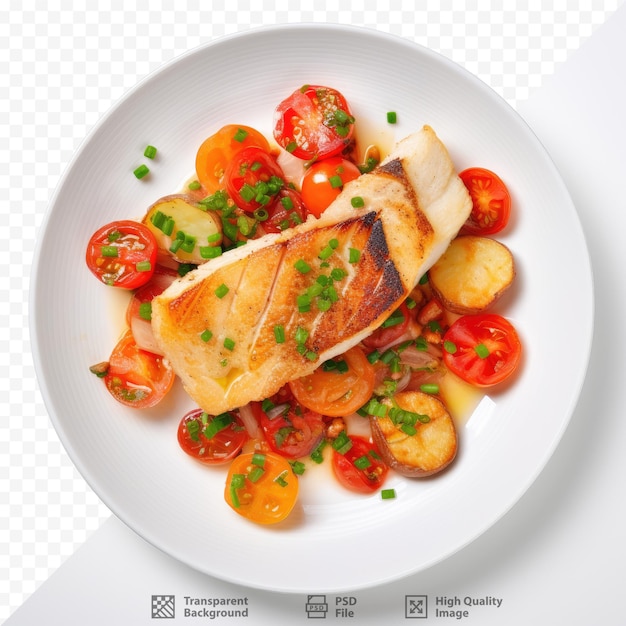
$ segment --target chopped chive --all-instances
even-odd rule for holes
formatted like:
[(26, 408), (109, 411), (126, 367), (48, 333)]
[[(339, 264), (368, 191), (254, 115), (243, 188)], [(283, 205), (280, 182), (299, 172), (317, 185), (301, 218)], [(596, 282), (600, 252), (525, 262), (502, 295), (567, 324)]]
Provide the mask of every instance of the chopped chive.
[(439, 385), (432, 383), (425, 383), (420, 386), (420, 390), (424, 393), (433, 394), (438, 394), (439, 392)]
[(291, 141), (285, 146), (285, 150), (290, 153), (292, 153), (296, 150), (297, 146), (297, 145), (296, 141)]
[(382, 500), (395, 499), (396, 495), (395, 489), (390, 488), (388, 489), (383, 489), (381, 492), (381, 496)]
[(276, 406), (275, 405), (269, 398), (267, 398), (262, 401), (261, 407), (264, 413), (266, 413)]
[(205, 329), (200, 335), (201, 340), (205, 342), (207, 342), (213, 337), (213, 333), (208, 329)]
[(359, 250), (355, 248), (350, 248), (349, 251), (349, 263), (352, 264), (358, 263), (360, 259), (361, 254), (360, 250)]
[(489, 350), (483, 343), (476, 345), (474, 349), (477, 355), (482, 359), (487, 358), (490, 354)]
[(446, 351), (447, 352), (451, 354), (455, 354), (457, 350), (457, 347), (455, 343), (451, 341), (448, 340), (444, 341), (443, 346)]
[(223, 283), (215, 290), (215, 294), (218, 298), (222, 299), (229, 291), (229, 288)]
[[(211, 422), (207, 424), (203, 434), (204, 434), (207, 439), (211, 439), (220, 432), (230, 426), (233, 422), (232, 416), (228, 413), (223, 413), (214, 417)], [(208, 414), (203, 413), (203, 421), (208, 419)]]
[(145, 157), (150, 159), (154, 159), (157, 153), (157, 148), (151, 145), (149, 145), (145, 148), (144, 155)]
[(142, 164), (133, 171), (133, 173), (137, 179), (141, 179), (145, 177), (149, 172), (150, 171), (148, 167), (144, 164)]
[(288, 211), (293, 210), (294, 206), (292, 199), (288, 196), (283, 196), (280, 201), (284, 209)]
[(221, 240), (222, 236), (220, 232), (216, 232), (212, 234), (207, 236), (207, 242), (210, 243), (215, 243)]
[(333, 440), (332, 445), (333, 449), (340, 454), (343, 455), (349, 451), (352, 447), (353, 443), (350, 439), (345, 431), (341, 431), (337, 437)]
[(340, 176), (338, 175), (334, 175), (330, 177), (329, 176), (328, 181), (333, 189), (339, 188), (343, 186), (343, 182)]
[(261, 467), (255, 467), (248, 473), (247, 477), (250, 482), (255, 483), (265, 474), (265, 470)]
[(296, 343), (300, 344), (304, 344), (305, 343), (309, 336), (309, 331), (299, 326), (296, 330), (294, 338), (295, 338)]
[(306, 468), (304, 463), (300, 461), (296, 460), (297, 461), (289, 461), (290, 464), (292, 468), (293, 473), (297, 475), (303, 475), (305, 471)]
[(408, 309), (410, 310), (414, 309), (417, 305), (417, 303), (413, 298), (409, 297), (405, 300), (405, 303)]
[(199, 250), (201, 258), (206, 259), (212, 259), (221, 256), (223, 251), (221, 246), (199, 246)]
[(278, 476), (274, 479), (274, 483), (275, 482), (282, 487), (287, 487), (288, 485), (288, 481), (287, 483), (286, 477), (288, 474), (287, 470), (285, 470)]
[(397, 114), (395, 111), (391, 111), (387, 113), (387, 122), (390, 124), (396, 124), (397, 122)]
[(253, 214), (256, 220), (263, 222), (269, 219), (269, 213), (267, 209), (261, 208), (259, 208), (255, 210)]
[(322, 439), (319, 445), (311, 452), (310, 456), (311, 460), (320, 465), (323, 461), (323, 450), (327, 443), (327, 439)]
[(230, 338), (226, 337), (224, 340), (223, 345), (225, 348), (231, 351), (234, 350), (235, 346), (235, 341)]
[(120, 238), (122, 237), (122, 233), (118, 230), (114, 230), (107, 235), (107, 240), (112, 243), (116, 241)]
[(135, 267), (138, 272), (147, 272), (151, 270), (152, 268), (152, 264), (148, 261), (142, 261), (144, 262), (140, 262), (136, 263)]
[(151, 302), (142, 302), (139, 306), (139, 317), (144, 320), (151, 321), (152, 309)]
[(294, 265), (295, 269), (299, 271), (299, 272), (303, 274), (307, 273), (312, 270), (311, 269), (307, 262), (302, 259), (299, 259)]
[(364, 206), (364, 199), (360, 196), (356, 196), (351, 198), (351, 203), (352, 207), (356, 208), (360, 208)]
[(282, 325), (277, 325), (275, 326), (274, 327), (274, 334), (276, 342), (277, 343), (282, 344), (280, 343), (285, 343), (285, 333), (284, 326)]
[(101, 256), (104, 257), (109, 257), (113, 258), (114, 257), (118, 257), (119, 253), (119, 251), (118, 247), (114, 246), (102, 246), (101, 249)]
[(252, 464), (260, 467), (264, 467), (266, 459), (266, 455), (261, 453), (254, 453), (251, 462)]
[(302, 313), (310, 312), (311, 296), (305, 293), (298, 296), (296, 300), (297, 302), (298, 311)]
[(201, 185), (199, 181), (195, 180), (188, 184), (188, 189), (193, 190), (199, 190), (201, 187)]
[(239, 128), (238, 129), (233, 137), (234, 140), (240, 143), (242, 143), (247, 138), (248, 134), (246, 130)]
[(354, 465), (357, 469), (364, 470), (371, 466), (372, 464), (367, 455), (364, 455), (352, 461)]
[(410, 436), (412, 436), (416, 434), (417, 433), (417, 429), (413, 426), (409, 424), (403, 423), (400, 428), (404, 433)]
[(329, 258), (333, 253), (334, 252), (333, 248), (329, 245), (326, 246), (326, 247), (321, 250), (318, 256), (321, 260), (325, 260)]

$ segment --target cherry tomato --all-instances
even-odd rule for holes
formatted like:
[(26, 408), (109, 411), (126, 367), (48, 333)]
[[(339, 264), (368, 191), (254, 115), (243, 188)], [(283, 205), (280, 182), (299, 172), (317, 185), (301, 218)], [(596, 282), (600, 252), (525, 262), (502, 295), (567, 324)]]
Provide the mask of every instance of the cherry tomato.
[(306, 160), (319, 160), (337, 155), (349, 144), (353, 136), (354, 120), (347, 102), (341, 93), (330, 87), (306, 85), (293, 93), (279, 104), (274, 114), (274, 137), (279, 145), (297, 157)]
[(351, 415), (369, 401), (373, 392), (375, 384), (375, 369), (370, 363), (362, 350), (357, 346), (344, 353), (341, 357), (330, 360), (318, 367), (313, 373), (290, 382), (289, 386), (297, 400), (304, 406), (325, 416), (335, 417)]
[(112, 351), (104, 381), (109, 392), (121, 403), (135, 408), (149, 408), (159, 403), (171, 388), (175, 379), (175, 375), (168, 361), (157, 355), (139, 348), (134, 339), (132, 333), (128, 330)]
[(86, 254), (86, 262), (89, 269), (99, 280), (108, 285), (128, 289), (136, 289), (149, 281), (155, 270), (158, 249), (156, 239), (147, 227), (137, 222), (129, 220), (119, 220), (108, 224), (102, 227), (93, 234), (88, 243)]
[(308, 211), (318, 217), (324, 212), (340, 193), (346, 183), (360, 176), (360, 171), (356, 165), (349, 160), (338, 157), (332, 157), (312, 164), (307, 171), (302, 182), (302, 197)]
[(225, 170), (236, 154), (247, 147), (256, 146), (268, 151), (270, 150), (269, 143), (261, 133), (253, 128), (242, 125), (230, 124), (223, 127), (204, 141), (198, 150), (195, 163), (196, 173), (199, 181), (207, 194), (212, 194), (224, 187), (222, 183)]
[(177, 435), (179, 444), (185, 453), (203, 463), (212, 465), (223, 464), (231, 460), (238, 454), (248, 439), (248, 433), (236, 412), (228, 412), (215, 416), (210, 416), (201, 409), (194, 409), (185, 415), (180, 421)]
[(517, 332), (511, 323), (500, 315), (490, 314), (467, 315), (460, 318), (452, 324), (443, 336), (444, 348), (443, 357), (444, 363), (448, 369), (467, 382), (478, 387), (488, 387), (502, 382), (515, 371), (521, 359), (522, 348)]
[(346, 448), (350, 446), (346, 452), (338, 451), (333, 442), (332, 465), (334, 473), (339, 482), (349, 490), (361, 493), (371, 493), (381, 488), (386, 479), (389, 469), (382, 459), (376, 446), (363, 437), (355, 435), (345, 436), (342, 440), (338, 439), (334, 441), (343, 444)]
[(226, 169), (224, 176), (225, 185), (229, 195), (238, 207), (249, 213), (253, 213), (256, 209), (272, 204), (279, 192), (284, 187), (283, 173), (275, 159), (269, 152), (257, 147), (248, 147), (236, 154)]
[(324, 434), (325, 426), (322, 415), (315, 411), (310, 410), (300, 404), (288, 386), (284, 386), (279, 392), (263, 403), (252, 403), (253, 412), (264, 434), (266, 440), (271, 450), (287, 458), (296, 459), (310, 454), (320, 442)]
[(265, 232), (270, 233), (280, 232), (286, 229), (297, 225), (305, 221), (308, 213), (301, 196), (297, 191), (289, 188), (283, 188), (279, 193), (277, 198), (268, 211), (268, 218), (262, 222), (262, 226)]
[(482, 168), (469, 168), (458, 174), (469, 191), (473, 205), (471, 213), (462, 230), (466, 234), (488, 235), (499, 232), (508, 224), (511, 208), (511, 199), (510, 194), (504, 182), (492, 171)]
[(278, 523), (287, 517), (295, 505), (299, 489), (297, 476), (293, 472), (289, 463), (284, 457), (271, 453), (244, 453), (235, 458), (231, 465), (227, 476), (224, 495), (229, 506), (240, 515), (254, 522), (264, 525)]
[(405, 334), (410, 322), (410, 311), (404, 301), (389, 317), (382, 325), (366, 338), (362, 342), (367, 348), (376, 349), (393, 345), (401, 337)]

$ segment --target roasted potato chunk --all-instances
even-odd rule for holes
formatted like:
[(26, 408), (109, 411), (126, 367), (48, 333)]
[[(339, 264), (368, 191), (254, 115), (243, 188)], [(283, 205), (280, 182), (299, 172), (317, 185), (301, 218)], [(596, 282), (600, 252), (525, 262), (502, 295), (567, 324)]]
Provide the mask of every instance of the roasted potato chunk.
[(434, 293), (446, 309), (454, 313), (463, 314), (474, 314), (482, 312), (489, 308), (503, 295), (513, 282), (515, 275), (515, 267), (512, 253), (505, 245), (491, 238), (470, 235), (457, 237), (442, 256), (429, 271), (429, 281)]
[(222, 241), (222, 226), (218, 217), (211, 211), (206, 211), (198, 207), (193, 199), (180, 193), (161, 198), (149, 208), (142, 222), (155, 234), (159, 248), (163, 252), (169, 254), (177, 261), (183, 263), (201, 264), (212, 258), (211, 249), (217, 254), (220, 245)]
[(451, 463), (456, 455), (458, 445), (455, 423), (444, 405), (437, 397), (418, 391), (405, 391), (397, 394), (391, 399), (386, 399), (382, 401), (388, 408), (386, 417), (371, 417), (370, 421), (373, 439), (377, 445), (385, 462), (398, 473), (410, 477), (425, 477), (439, 472)]

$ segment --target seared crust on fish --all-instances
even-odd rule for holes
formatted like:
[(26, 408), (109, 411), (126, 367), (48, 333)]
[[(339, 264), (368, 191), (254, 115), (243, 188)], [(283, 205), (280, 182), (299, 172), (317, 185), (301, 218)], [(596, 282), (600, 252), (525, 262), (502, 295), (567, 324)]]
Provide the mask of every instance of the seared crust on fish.
[[(208, 413), (217, 414), (272, 395), (290, 380), (309, 374), (324, 361), (346, 351), (379, 327), (408, 295), (428, 268), (440, 257), (468, 217), (472, 206), (469, 194), (456, 172), (445, 147), (428, 126), (403, 140), (376, 169), (347, 184), (341, 194), (319, 219), (308, 218), (307, 222), (280, 234), (265, 235), (206, 263), (175, 282), (152, 302), (152, 326), (156, 338), (190, 396)], [(364, 207), (355, 209), (350, 202), (354, 196), (362, 197)]]

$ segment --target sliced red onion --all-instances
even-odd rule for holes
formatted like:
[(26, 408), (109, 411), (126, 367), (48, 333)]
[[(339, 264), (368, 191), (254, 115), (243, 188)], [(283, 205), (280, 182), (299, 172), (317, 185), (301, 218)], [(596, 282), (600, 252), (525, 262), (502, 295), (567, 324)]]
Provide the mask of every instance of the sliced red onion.
[(250, 403), (239, 408), (239, 414), (242, 421), (249, 435), (253, 439), (259, 438), (259, 425), (250, 405)]

